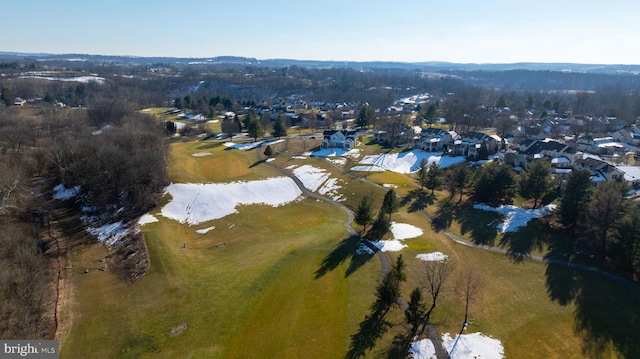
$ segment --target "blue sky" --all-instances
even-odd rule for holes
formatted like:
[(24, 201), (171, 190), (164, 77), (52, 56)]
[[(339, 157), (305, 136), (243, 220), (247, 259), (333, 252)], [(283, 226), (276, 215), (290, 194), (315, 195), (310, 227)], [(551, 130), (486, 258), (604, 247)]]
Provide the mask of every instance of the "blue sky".
[(158, 0), (21, 0), (5, 2), (0, 13), (0, 51), (184, 57), (243, 56), (261, 59), (276, 58), (364, 61), (445, 61), (467, 63), (560, 62), (615, 64), (640, 64), (640, 3), (635, 0), (510, 0), (482, 1), (464, 0), (383, 0), (264, 1), (250, 0), (223, 1), (187, 0), (174, 1)]

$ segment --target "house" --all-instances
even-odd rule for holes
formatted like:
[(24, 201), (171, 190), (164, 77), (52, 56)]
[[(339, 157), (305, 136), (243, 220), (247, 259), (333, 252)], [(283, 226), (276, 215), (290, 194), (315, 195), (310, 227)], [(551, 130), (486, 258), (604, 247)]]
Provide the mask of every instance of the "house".
[(16, 97), (14, 101), (14, 105), (17, 106), (23, 106), (25, 105), (27, 101), (19, 97)]
[(416, 143), (416, 147), (428, 152), (433, 152), (446, 151), (449, 146), (454, 144), (454, 140), (459, 140), (459, 136), (453, 131), (448, 131), (438, 128), (432, 128), (423, 129), (417, 142)]
[(513, 155), (509, 157), (510, 162), (513, 166), (527, 168), (534, 160), (546, 158), (551, 161), (552, 167), (556, 169), (568, 169), (572, 168), (577, 154), (574, 148), (566, 144), (557, 141), (549, 140), (539, 141), (541, 140), (525, 139), (517, 146), (517, 155)]
[(357, 142), (356, 141), (357, 133), (353, 130), (325, 130), (323, 133), (323, 139), (321, 143), (321, 148), (335, 148), (350, 149), (356, 146)]
[(455, 155), (463, 155), (469, 157), (477, 157), (483, 144), (487, 146), (488, 153), (493, 154), (497, 152), (500, 141), (498, 136), (490, 136), (486, 134), (478, 132), (470, 132), (459, 136), (461, 137), (460, 141), (454, 141), (454, 146), (451, 152)]
[(626, 126), (612, 133), (611, 132), (611, 137), (617, 141), (623, 142), (635, 146), (640, 146), (640, 129), (635, 126)]
[(600, 183), (608, 181), (613, 181), (624, 178), (624, 173), (615, 167), (593, 156), (584, 155), (583, 158), (576, 160), (573, 167), (574, 170), (588, 170), (591, 174), (591, 180), (596, 188)]

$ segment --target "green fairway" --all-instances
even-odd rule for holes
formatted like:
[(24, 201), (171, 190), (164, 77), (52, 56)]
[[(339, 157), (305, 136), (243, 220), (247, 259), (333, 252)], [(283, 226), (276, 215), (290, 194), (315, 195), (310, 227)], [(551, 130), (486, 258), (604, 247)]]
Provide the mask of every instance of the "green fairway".
[[(240, 206), (235, 214), (190, 227), (152, 212), (160, 221), (143, 226), (151, 265), (146, 275), (129, 287), (113, 274), (97, 270), (104, 265), (99, 259), (108, 254), (100, 244), (81, 247), (70, 256), (74, 275), (73, 326), (61, 342), (61, 358), (133, 358), (142, 357), (177, 358), (341, 358), (360, 342), (353, 340), (355, 334), (368, 334), (362, 330), (380, 275), (380, 262), (376, 256), (354, 254), (357, 244), (342, 226), (348, 216), (334, 205), (308, 197), (276, 208), (264, 205)], [(440, 250), (456, 267), (431, 319), (441, 333), (458, 333), (464, 316), (464, 304), (453, 290), (456, 275), (471, 267), (482, 277), (483, 289), (470, 308), (470, 332), (481, 332), (502, 341), (507, 358), (634, 357), (637, 334), (625, 330), (637, 324), (638, 294), (595, 274), (505, 255), (455, 243), (440, 230), (435, 230), (414, 204), (418, 187), (410, 176), (383, 173), (370, 175), (369, 180), (402, 186), (398, 192), (414, 196), (391, 216), (394, 222), (411, 224), (424, 230), (420, 237), (404, 240), (407, 247), (400, 252), (385, 252), (392, 263), (401, 252), (407, 265), (407, 282), (401, 287), (405, 300), (413, 287), (424, 285), (424, 263), (415, 256)], [(278, 153), (270, 164), (258, 160), (257, 151), (231, 150), (216, 142), (184, 142), (171, 145), (168, 159), (171, 182), (220, 182), (247, 181), (283, 175), (271, 165), (284, 169), (307, 164), (323, 170), (340, 181), (343, 204), (354, 210), (363, 195), (373, 194), (376, 212), (386, 190), (350, 177), (320, 158), (296, 159)], [(438, 198), (422, 199), (425, 210), (445, 222), (451, 231), (482, 244), (521, 246), (535, 253), (545, 253), (549, 239), (540, 237), (541, 227), (532, 226), (505, 239), (488, 225), (501, 216), (455, 203), (444, 205), (447, 194), (438, 192)], [(393, 308), (386, 317), (391, 326), (364, 352), (370, 358), (387, 358), (395, 336), (406, 332), (401, 309)], [(610, 318), (620, 318), (622, 325), (614, 325)], [(211, 229), (203, 235), (195, 230)]]

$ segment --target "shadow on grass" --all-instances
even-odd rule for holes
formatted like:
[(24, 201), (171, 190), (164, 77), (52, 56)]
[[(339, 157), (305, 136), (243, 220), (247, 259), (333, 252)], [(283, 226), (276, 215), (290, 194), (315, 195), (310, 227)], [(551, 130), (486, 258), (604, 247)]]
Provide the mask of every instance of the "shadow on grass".
[(529, 222), (527, 226), (521, 228), (515, 232), (505, 232), (499, 242), (500, 247), (507, 248), (507, 256), (516, 263), (520, 263), (525, 259), (530, 256), (533, 251), (542, 252), (546, 246), (551, 244), (554, 240), (553, 238), (561, 234), (549, 230), (549, 225), (545, 220), (535, 219)]
[(449, 200), (441, 200), (438, 204), (439, 206), (432, 221), (432, 229), (437, 232), (447, 229), (450, 227), (454, 219), (454, 210), (455, 206), (454, 203)]
[(430, 205), (434, 204), (434, 198), (436, 198), (426, 191), (422, 190), (416, 190), (418, 189), (410, 191), (408, 195), (403, 198), (403, 202), (409, 204), (408, 211), (411, 212), (416, 212), (424, 209)]
[[(575, 304), (574, 319), (575, 334), (582, 340), (582, 356), (590, 358), (607, 357), (640, 358), (640, 308), (640, 286), (616, 276), (582, 267), (578, 264), (566, 265), (557, 263), (559, 261), (573, 263), (579, 262), (592, 265), (582, 252), (585, 238), (574, 238), (569, 230), (557, 232), (555, 236), (548, 237), (548, 252), (545, 258), (547, 260), (545, 273), (547, 293), (552, 300), (563, 306)], [(618, 352), (614, 356), (612, 351)]]
[(494, 246), (498, 232), (495, 225), (496, 221), (502, 217), (502, 216), (496, 213), (479, 210), (475, 209), (471, 203), (461, 203), (454, 208), (454, 217), (460, 224), (460, 230), (462, 235), (464, 236), (468, 235), (475, 244), (482, 245), (487, 245)]
[(387, 331), (391, 327), (391, 323), (386, 320), (383, 312), (379, 310), (374, 310), (366, 316), (364, 320), (359, 325), (359, 330), (351, 336), (351, 342), (349, 350), (345, 356), (346, 359), (356, 359), (365, 356), (366, 352), (374, 347), (376, 343)]
[(250, 165), (249, 168), (253, 168), (261, 164), (266, 162), (266, 159), (262, 160), (259, 160)]
[(318, 279), (330, 272), (346, 261), (350, 259), (349, 265), (345, 272), (345, 278), (352, 274), (370, 260), (373, 256), (372, 254), (364, 253), (357, 253), (357, 250), (360, 244), (360, 238), (357, 236), (352, 236), (341, 241), (335, 249), (324, 258), (319, 269), (315, 273), (315, 278)]
[(584, 357), (594, 358), (612, 356), (610, 350), (617, 351), (622, 358), (640, 358), (640, 316), (640, 289), (618, 283), (613, 280), (596, 275), (587, 271), (549, 263), (546, 270), (546, 280), (547, 292), (550, 298), (562, 305), (574, 303), (576, 308), (574, 313), (576, 334), (582, 339), (582, 353)]
[(404, 330), (398, 334), (394, 337), (392, 342), (391, 347), (388, 353), (387, 358), (391, 359), (402, 358), (407, 358), (407, 356), (413, 340), (409, 330)]

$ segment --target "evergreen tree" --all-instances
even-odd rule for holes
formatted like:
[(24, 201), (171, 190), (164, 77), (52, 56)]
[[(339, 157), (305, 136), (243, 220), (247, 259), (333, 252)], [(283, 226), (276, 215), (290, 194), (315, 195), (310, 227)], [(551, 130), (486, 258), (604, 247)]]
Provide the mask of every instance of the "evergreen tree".
[(414, 337), (423, 321), (426, 314), (426, 306), (421, 289), (417, 287), (412, 290), (408, 304), (407, 308), (404, 313), (406, 322), (410, 325), (410, 338)]
[(399, 202), (393, 189), (387, 191), (384, 197), (381, 209), (381, 213), (388, 214), (389, 218), (389, 222), (391, 219), (391, 215), (396, 212), (399, 208)]
[(509, 166), (493, 163), (488, 163), (480, 169), (474, 190), (474, 200), (485, 203), (498, 204), (509, 201), (514, 197), (516, 183), (514, 174)]
[(272, 134), (274, 137), (279, 138), (287, 135), (287, 130), (281, 117), (279, 115), (278, 117), (275, 121), (274, 126), (273, 124)]
[(264, 151), (264, 155), (268, 157), (272, 157), (273, 153), (273, 151), (270, 145), (267, 145)]
[(373, 309), (377, 312), (382, 312), (382, 318), (389, 311), (392, 306), (397, 305), (400, 295), (400, 283), (406, 280), (406, 275), (404, 272), (405, 266), (401, 254), (395, 264), (393, 263), (388, 273), (383, 278), (376, 289), (376, 301), (373, 306)]
[(561, 223), (567, 226), (572, 226), (574, 229), (578, 222), (585, 218), (588, 211), (588, 204), (590, 199), (592, 184), (590, 177), (590, 172), (586, 170), (574, 170), (569, 175), (562, 194), (559, 211)]
[(365, 104), (360, 108), (356, 121), (357, 126), (362, 127), (366, 127), (370, 126), (373, 122), (373, 119), (375, 115), (374, 111), (369, 105)]
[(421, 190), (423, 189), (426, 184), (427, 175), (428, 169), (428, 162), (425, 158), (420, 161), (418, 172), (417, 171), (418, 179), (418, 183), (420, 184)]
[(632, 279), (637, 272), (636, 270), (640, 264), (640, 208), (634, 202), (630, 207), (624, 217), (615, 224), (615, 248), (617, 252), (616, 259), (623, 272)]
[(7, 107), (13, 105), (14, 103), (14, 97), (11, 92), (8, 88), (2, 88), (1, 92), (0, 93), (0, 100), (4, 102)]
[(433, 162), (428, 165), (425, 181), (425, 186), (429, 189), (431, 189), (431, 195), (434, 195), (435, 188), (442, 185), (444, 177), (444, 172), (439, 166), (437, 162)]
[(481, 160), (488, 160), (489, 154), (488, 147), (485, 141), (483, 141), (479, 149), (478, 154), (478, 159)]
[(259, 120), (259, 119), (255, 118), (254, 117), (249, 124), (248, 129), (248, 133), (250, 137), (254, 138), (254, 142), (256, 141), (258, 137), (260, 137), (264, 135), (264, 129), (262, 125)]
[(464, 191), (469, 185), (472, 177), (472, 173), (468, 166), (464, 163), (450, 167), (445, 176), (445, 185), (450, 193), (450, 199), (452, 199), (456, 194), (460, 194), (459, 200), (461, 202)]
[(385, 213), (385, 212), (381, 210), (373, 224), (371, 231), (373, 236), (377, 238), (382, 238), (385, 234), (389, 232), (391, 224), (389, 217)]
[(589, 205), (589, 212), (590, 222), (595, 228), (600, 240), (600, 249), (602, 257), (606, 257), (606, 253), (607, 235), (609, 230), (613, 225), (622, 215), (623, 203), (623, 198), (621, 193), (613, 186), (607, 186), (603, 184), (595, 193)]
[(542, 160), (537, 160), (532, 162), (532, 163), (528, 169), (521, 173), (518, 183), (520, 195), (524, 198), (533, 199), (534, 201), (532, 208), (536, 208), (539, 199), (543, 197), (551, 187), (551, 168), (549, 162)]
[(373, 218), (374, 216), (372, 210), (372, 200), (371, 196), (365, 195), (361, 200), (356, 211), (354, 219), (357, 224), (363, 226), (362, 232), (366, 232), (366, 227), (373, 222)]

